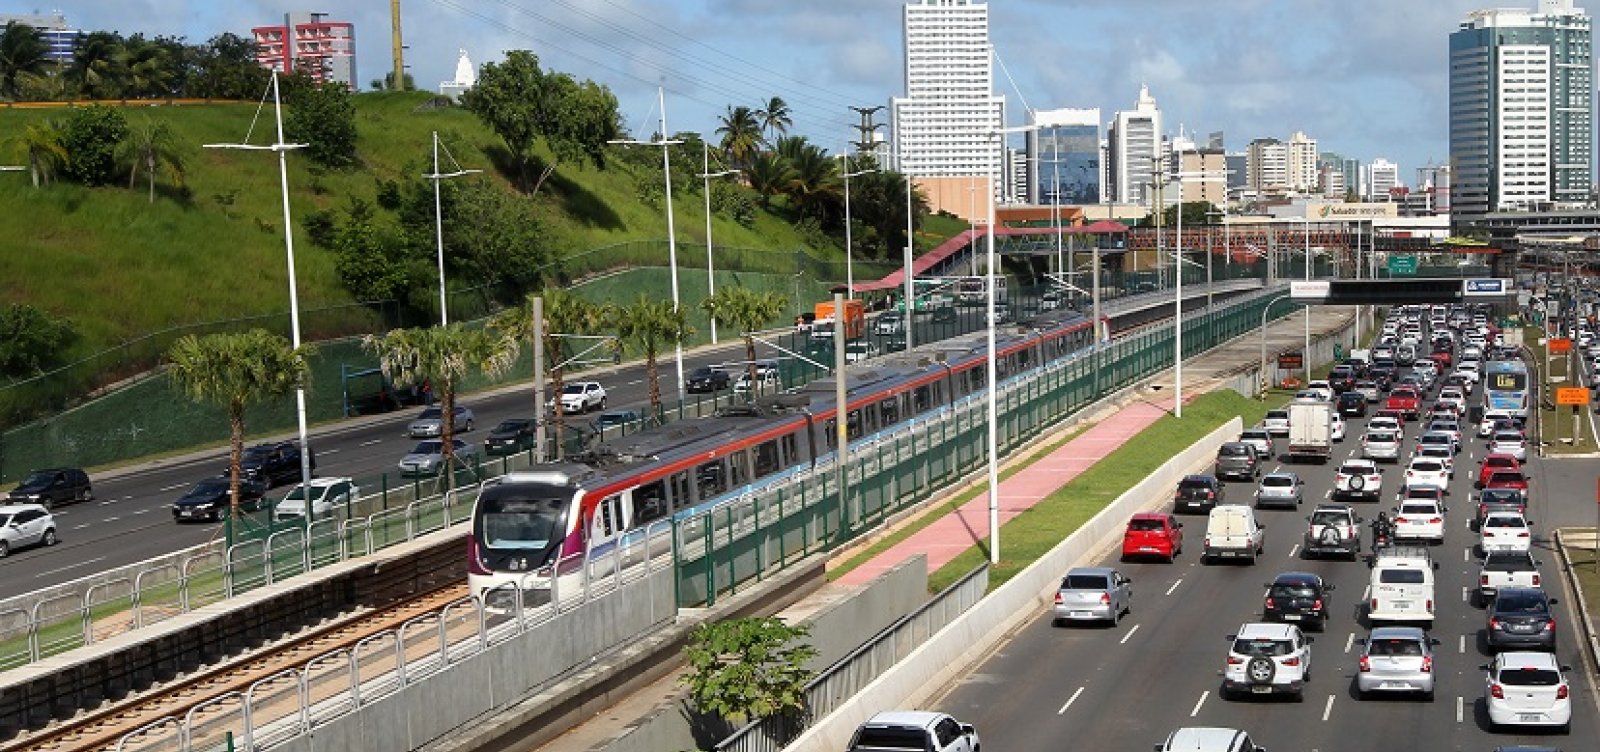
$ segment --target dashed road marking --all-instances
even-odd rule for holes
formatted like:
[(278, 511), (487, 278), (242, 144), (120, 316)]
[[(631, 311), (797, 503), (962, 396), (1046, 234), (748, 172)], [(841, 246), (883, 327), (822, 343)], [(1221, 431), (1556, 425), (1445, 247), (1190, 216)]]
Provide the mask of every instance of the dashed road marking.
[(1209, 695), (1209, 690), (1207, 690), (1202, 692), (1201, 696), (1192, 709), (1190, 716), (1192, 718), (1197, 716), (1203, 704)]
[(159, 492), (165, 492), (175, 490), (183, 487), (189, 484), (182, 482), (170, 485), (158, 489)]
[(1327, 699), (1322, 717), (1323, 722), (1328, 722), (1335, 699), (1335, 695), (1330, 694)]
[(1170, 596), (1182, 582), (1183, 578), (1179, 577), (1176, 581), (1175, 580), (1164, 594)]
[(1463, 602), (1470, 602), (1470, 588), (1464, 585), (1461, 590), (1462, 590), (1462, 598)]
[(65, 566), (38, 573), (33, 576), (37, 579), (69, 570), (94, 564), (103, 561), (106, 557), (102, 556)]
[(1464, 699), (1460, 696), (1456, 697), (1455, 714), (1457, 723), (1462, 723), (1464, 718)]
[(1365, 601), (1370, 599), (1371, 587), (1369, 583), (1364, 589), (1363, 593), (1362, 600)]
[(1355, 634), (1352, 632), (1347, 635), (1347, 639), (1344, 648), (1344, 652), (1348, 654), (1351, 650), (1354, 643)]
[(1458, 653), (1464, 654), (1466, 651), (1466, 635), (1460, 635), (1458, 639)]
[(322, 450), (319, 452), (324, 455), (329, 455), (339, 453), (342, 449), (337, 448)]
[(1080, 686), (1066, 701), (1058, 711), (1058, 715), (1063, 715), (1066, 711), (1084, 691), (1084, 687)]
[(358, 446), (364, 447), (369, 446), (375, 445), (381, 443), (382, 439), (375, 439), (360, 443)]
[(119, 517), (110, 517), (105, 519), (101, 522), (107, 523), (116, 521), (120, 519)]
[(1119, 644), (1125, 644), (1138, 630), (1140, 626), (1136, 624), (1129, 630), (1119, 642)]
[(90, 523), (87, 523), (74, 526), (70, 529), (77, 530), (84, 529), (90, 527)]
[(1300, 544), (1296, 543), (1290, 550), (1288, 553), (1288, 558), (1295, 558), (1298, 552)]

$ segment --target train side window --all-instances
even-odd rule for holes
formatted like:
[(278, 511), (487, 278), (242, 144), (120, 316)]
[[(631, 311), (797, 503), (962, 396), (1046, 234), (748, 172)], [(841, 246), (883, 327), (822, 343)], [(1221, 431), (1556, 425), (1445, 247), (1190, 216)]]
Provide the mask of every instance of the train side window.
[(781, 442), (786, 465), (792, 465), (800, 463), (802, 459), (799, 452), (796, 434), (790, 433), (781, 437)]
[(949, 390), (953, 385), (946, 380), (942, 380), (933, 384), (933, 401), (932, 405), (940, 405), (948, 403), (950, 400)]
[(633, 502), (632, 513), (633, 524), (642, 524), (664, 517), (669, 510), (665, 484), (659, 480), (634, 489), (632, 495)]
[(727, 465), (731, 472), (731, 484), (736, 487), (744, 485), (750, 481), (750, 471), (748, 463), (748, 451), (742, 450), (727, 455)]
[(852, 410), (847, 415), (847, 428), (848, 440), (857, 440), (863, 433), (862, 414), (860, 410)]
[(691, 494), (690, 475), (688, 471), (682, 471), (671, 476), (670, 481), (671, 494), (669, 498), (669, 509), (680, 509), (692, 505), (693, 501)]
[(777, 440), (762, 442), (754, 448), (754, 473), (757, 478), (764, 477), (777, 471), (781, 466), (779, 454), (779, 448)]
[(697, 483), (699, 487), (699, 499), (708, 500), (725, 492), (727, 488), (727, 477), (724, 460), (718, 459), (700, 465), (697, 470)]
[(608, 540), (619, 531), (621, 523), (619, 511), (620, 507), (620, 496), (610, 496), (603, 500), (598, 507), (595, 524), (599, 540)]
[(986, 373), (984, 367), (975, 367), (968, 370), (967, 373), (969, 388), (969, 392), (974, 393), (983, 389), (985, 382)]
[(877, 408), (875, 404), (870, 404), (856, 411), (862, 416), (862, 424), (866, 432), (872, 432), (877, 431), (880, 427), (879, 417)]
[(837, 421), (834, 419), (829, 419), (825, 424), (824, 433), (827, 446), (831, 449), (837, 449)]
[(893, 397), (879, 401), (878, 410), (882, 426), (887, 427), (899, 422), (899, 405), (898, 398)]
[(912, 393), (912, 411), (918, 415), (929, 410), (931, 406), (932, 389), (928, 386), (924, 385), (916, 388)]

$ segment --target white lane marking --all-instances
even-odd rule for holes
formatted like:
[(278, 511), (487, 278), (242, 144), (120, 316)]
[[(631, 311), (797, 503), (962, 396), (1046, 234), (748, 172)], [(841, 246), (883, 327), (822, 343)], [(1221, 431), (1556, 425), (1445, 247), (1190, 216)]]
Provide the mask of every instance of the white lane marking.
[(1081, 694), (1084, 690), (1084, 686), (1080, 686), (1066, 701), (1062, 707), (1058, 710), (1057, 715), (1063, 715), (1066, 711)]
[(1466, 651), (1466, 635), (1460, 635), (1458, 641), (1458, 653), (1464, 654)]
[(375, 445), (381, 443), (382, 439), (375, 439), (360, 443), (358, 446), (364, 447), (369, 446)]
[(1464, 702), (1462, 697), (1458, 696), (1456, 699), (1455, 712), (1457, 723), (1462, 723), (1464, 718)]
[(322, 450), (321, 449), (320, 454), (329, 455), (338, 453), (342, 450), (338, 448)]
[(628, 386), (637, 385), (643, 383), (643, 379), (638, 379), (640, 380), (635, 380), (627, 382), (623, 385)]
[(1329, 694), (1322, 717), (1323, 722), (1328, 721), (1330, 716), (1333, 705), (1335, 699), (1335, 695)]
[(1470, 601), (1469, 588), (1466, 586), (1462, 586), (1462, 599), (1464, 603)]
[(1470, 563), (1470, 549), (1463, 548), (1463, 561)]
[(1331, 499), (1331, 493), (1332, 489), (1329, 489), (1325, 491), (1324, 498), (1327, 499)]
[(33, 577), (39, 578), (81, 567), (97, 563), (103, 561), (106, 557), (102, 556), (62, 567), (38, 573)]
[(101, 521), (106, 523), (116, 521), (120, 519), (119, 517), (110, 517), (105, 519)]
[(1192, 709), (1190, 716), (1192, 718), (1197, 716), (1203, 704), (1209, 695), (1209, 690), (1203, 691), (1199, 699)]
[(103, 506), (109, 505), (115, 503), (116, 500), (108, 500), (100, 502), (100, 505)]
[(157, 490), (160, 492), (165, 492), (178, 489), (183, 487), (189, 484), (182, 482), (163, 487)]
[(1364, 589), (1362, 599), (1364, 601), (1371, 599), (1370, 598), (1371, 587), (1369, 583)]
[(71, 529), (76, 530), (84, 529), (90, 527), (90, 523), (86, 523), (84, 524), (76, 525)]
[(1136, 624), (1129, 630), (1119, 642), (1119, 644), (1124, 644), (1136, 633), (1140, 626), (1141, 625)]
[(1296, 558), (1300, 543), (1299, 545), (1297, 542), (1291, 549), (1288, 553), (1288, 558)]
[[(124, 501), (128, 500), (132, 500), (134, 497), (131, 495), (127, 495), (118, 500)], [(102, 503), (112, 503), (108, 501)]]
[(137, 515), (141, 515), (147, 513), (152, 510), (149, 507), (144, 509), (140, 509), (133, 512), (133, 514)]
[(1170, 596), (1182, 582), (1183, 578), (1180, 577), (1173, 583), (1164, 594)]
[(1352, 632), (1347, 635), (1347, 639), (1344, 648), (1344, 652), (1348, 654), (1351, 650), (1355, 639), (1355, 634)]

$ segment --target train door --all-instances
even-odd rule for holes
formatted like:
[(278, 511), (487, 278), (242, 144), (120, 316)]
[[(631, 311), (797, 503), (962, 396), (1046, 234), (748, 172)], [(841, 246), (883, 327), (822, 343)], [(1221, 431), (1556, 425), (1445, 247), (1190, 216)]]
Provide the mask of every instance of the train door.
[(627, 528), (628, 505), (624, 503), (623, 494), (618, 494), (607, 497), (599, 502), (594, 511), (590, 523), (588, 546), (591, 550), (612, 542)]

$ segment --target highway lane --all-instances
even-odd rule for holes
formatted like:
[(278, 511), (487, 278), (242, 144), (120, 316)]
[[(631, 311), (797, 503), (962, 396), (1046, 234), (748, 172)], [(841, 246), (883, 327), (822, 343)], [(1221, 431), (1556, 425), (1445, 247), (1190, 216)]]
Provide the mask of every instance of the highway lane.
[[(1266, 554), (1256, 565), (1201, 566), (1198, 559), (1205, 518), (1186, 516), (1186, 550), (1175, 564), (1119, 563), (1114, 555), (1105, 556), (1104, 565), (1122, 567), (1134, 580), (1133, 613), (1116, 628), (1054, 628), (1046, 612), (1022, 628), (933, 705), (977, 726), (986, 747), (1011, 750), (1059, 749), (1065, 740), (1086, 749), (1145, 749), (1179, 726), (1214, 725), (1245, 729), (1267, 749), (1336, 752), (1416, 746), (1426, 750), (1484, 750), (1516, 743), (1549, 743), (1568, 748), (1590, 745), (1597, 731), (1595, 693), (1587, 678), (1580, 646), (1570, 633), (1559, 637), (1558, 654), (1572, 671), (1575, 716), (1570, 737), (1518, 731), (1489, 731), (1481, 706), (1482, 664), (1489, 659), (1479, 643), (1484, 611), (1468, 604), (1465, 594), (1476, 578), (1477, 564), (1470, 556), (1471, 472), (1484, 452), (1481, 441), (1467, 439), (1450, 489), (1447, 540), (1431, 552), (1440, 565), (1437, 577), (1438, 684), (1435, 702), (1404, 699), (1360, 701), (1354, 695), (1355, 662), (1366, 630), (1358, 616), (1370, 569), (1362, 562), (1299, 560), (1297, 548), (1311, 507), (1330, 489), (1336, 464), (1286, 466), (1308, 480), (1306, 505), (1296, 512), (1265, 510), (1259, 515), (1267, 527)], [(1223, 701), (1219, 696), (1226, 640), (1242, 623), (1260, 619), (1263, 586), (1281, 571), (1314, 571), (1335, 584), (1334, 615), (1325, 632), (1314, 634), (1312, 674), (1305, 701)], [(1594, 460), (1533, 460), (1535, 490), (1530, 516), (1537, 520), (1591, 510), (1592, 497), (1553, 497), (1540, 490), (1578, 476), (1593, 484)], [(1403, 470), (1391, 465), (1385, 474), (1385, 502), (1353, 504), (1368, 521), (1381, 509), (1391, 509)], [(1553, 582), (1559, 568), (1546, 544), (1535, 553)], [(1341, 459), (1358, 451), (1359, 431), (1353, 430), (1335, 455)], [(1249, 485), (1235, 482), (1227, 487), (1230, 501), (1248, 500)], [(1576, 623), (1564, 598), (1557, 619), (1564, 626)], [(1413, 444), (1417, 428), (1406, 431)]]

